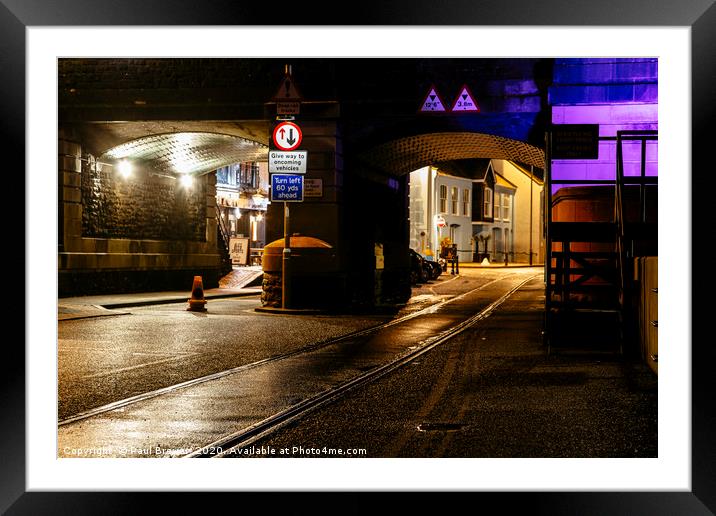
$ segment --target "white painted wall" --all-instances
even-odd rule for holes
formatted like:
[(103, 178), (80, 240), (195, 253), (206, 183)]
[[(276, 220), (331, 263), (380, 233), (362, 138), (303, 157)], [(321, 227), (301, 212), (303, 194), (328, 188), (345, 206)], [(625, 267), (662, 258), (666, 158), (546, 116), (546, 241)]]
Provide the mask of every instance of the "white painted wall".
[[(541, 215), (542, 211), (541, 200), (542, 185), (531, 180), (531, 178), (508, 161), (495, 159), (491, 161), (495, 171), (509, 181), (517, 186), (512, 208), (513, 214), (513, 243), (514, 261), (518, 263), (528, 263), (530, 246), (530, 217), (531, 223), (533, 264), (542, 264), (544, 260), (544, 244)], [(532, 183), (531, 194), (530, 191), (530, 183)], [(530, 207), (530, 196), (532, 200)]]
[[(459, 224), (454, 230), (453, 242), (458, 246), (460, 261), (472, 261), (472, 179), (455, 177), (439, 172), (435, 180), (435, 213), (444, 216), (447, 225), (436, 236), (434, 248), (434, 253), (439, 254), (439, 243), (442, 238), (450, 235), (450, 224)], [(448, 192), (446, 210), (441, 210), (440, 201), (440, 185), (446, 185)], [(455, 186), (458, 190), (457, 214), (453, 213), (451, 200), (452, 190)], [(469, 192), (469, 203), (467, 207), (467, 215), (463, 215), (463, 202), (465, 189)]]

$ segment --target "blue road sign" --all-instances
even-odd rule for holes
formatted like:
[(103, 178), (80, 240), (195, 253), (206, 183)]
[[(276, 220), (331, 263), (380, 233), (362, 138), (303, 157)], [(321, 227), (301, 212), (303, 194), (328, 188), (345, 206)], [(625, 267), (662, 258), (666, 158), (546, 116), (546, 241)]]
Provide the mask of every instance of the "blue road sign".
[(282, 174), (271, 174), (271, 201), (298, 202), (303, 202), (304, 183), (303, 179), (304, 175)]

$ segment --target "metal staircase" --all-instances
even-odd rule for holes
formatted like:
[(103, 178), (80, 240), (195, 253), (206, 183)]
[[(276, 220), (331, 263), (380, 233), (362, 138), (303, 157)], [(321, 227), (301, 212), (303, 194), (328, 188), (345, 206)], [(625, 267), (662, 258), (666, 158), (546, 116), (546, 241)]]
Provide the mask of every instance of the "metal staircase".
[[(632, 291), (634, 257), (657, 254), (656, 187), (658, 178), (646, 175), (646, 146), (648, 141), (657, 140), (657, 131), (619, 131), (616, 137), (600, 137), (600, 140), (616, 140), (616, 172), (614, 180), (553, 180), (549, 166), (545, 183), (547, 208), (546, 213), (546, 246), (545, 277), (546, 291), (545, 314), (545, 342), (548, 354), (559, 350), (597, 351), (623, 354), (625, 342), (630, 342), (637, 330), (634, 303), (637, 293)], [(613, 203), (614, 208), (611, 220), (583, 221), (554, 216), (560, 202), (568, 200), (588, 215), (589, 209), (599, 198)], [(623, 144), (628, 141), (640, 143), (640, 175), (625, 175)], [(573, 199), (563, 193), (556, 199), (552, 192), (554, 185), (572, 186), (583, 193), (581, 200), (575, 195)]]
[(218, 208), (216, 208), (217, 232), (217, 248), (221, 259), (220, 264), (220, 276), (224, 276), (233, 270), (233, 267), (229, 249), (230, 244), (229, 235), (223, 219)]

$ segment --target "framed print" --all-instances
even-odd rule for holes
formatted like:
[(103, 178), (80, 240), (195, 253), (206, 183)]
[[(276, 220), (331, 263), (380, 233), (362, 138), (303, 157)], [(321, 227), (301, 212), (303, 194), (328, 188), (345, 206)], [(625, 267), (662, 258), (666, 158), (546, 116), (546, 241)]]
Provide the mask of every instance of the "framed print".
[[(707, 200), (712, 159), (707, 159), (714, 113), (716, 7), (712, 0), (606, 3), (546, 1), (538, 6), (521, 0), (489, 5), (459, 2), (447, 8), (426, 2), (363, 6), (348, 26), (311, 6), (284, 6), (293, 15), (289, 26), (258, 5), (238, 5), (220, 0), (196, 5), (180, 0), (152, 4), (68, 1), (60, 5), (4, 0), (0, 6), (0, 60), (3, 145), (10, 196), (23, 196), (24, 224), (7, 224), (26, 231), (12, 244), (11, 267), (23, 265), (25, 276), (25, 348), (8, 336), (6, 372), (3, 381), (3, 458), (0, 509), (9, 514), (125, 514), (139, 512), (156, 496), (162, 506), (184, 509), (211, 496), (249, 496), (258, 503), (274, 494), (246, 491), (293, 491), (270, 499), (280, 509), (294, 513), (312, 507), (301, 491), (351, 491), (334, 500), (369, 510), (371, 504), (353, 491), (407, 491), (407, 507), (424, 505), (420, 491), (460, 494), (468, 504), (539, 514), (716, 514), (713, 386), (714, 349), (703, 329), (712, 281), (708, 265), (714, 263), (703, 243), (714, 218)], [(626, 458), (525, 459), (472, 462), (468, 459), (389, 459), (270, 461), (139, 460), (91, 458), (84, 460), (58, 458), (57, 423), (73, 419), (50, 411), (46, 396), (59, 388), (36, 380), (58, 375), (54, 323), (57, 312), (55, 289), (62, 289), (56, 250), (40, 253), (35, 243), (53, 238), (92, 266), (114, 252), (118, 260), (163, 260), (155, 256), (176, 255), (178, 261), (202, 268), (205, 243), (219, 240), (210, 201), (215, 182), (193, 183), (197, 197), (184, 205), (190, 188), (159, 172), (151, 176), (159, 195), (140, 193), (149, 199), (126, 218), (117, 215), (126, 197), (97, 193), (107, 179), (99, 159), (76, 165), (92, 171), (86, 183), (55, 183), (59, 104), (60, 60), (76, 60), (82, 82), (97, 83), (120, 99), (110, 74), (96, 74), (82, 61), (107, 59), (177, 61), (206, 58), (295, 60), (353, 58), (415, 59), (550, 58), (597, 60), (606, 56), (645, 58), (645, 75), (658, 64), (658, 82), (638, 92), (642, 99), (658, 93), (658, 118), (667, 142), (658, 155), (659, 166), (670, 179), (662, 195), (659, 249), (669, 247), (661, 277), (671, 298), (665, 300), (663, 355), (674, 359), (660, 371), (658, 454), (632, 463)], [(135, 130), (121, 125), (127, 113), (161, 113), (135, 122), (151, 129), (131, 151), (143, 158), (169, 162), (189, 174), (194, 162), (164, 157), (187, 143), (164, 130), (179, 125), (203, 136), (201, 121), (183, 124), (200, 110), (209, 122), (222, 119), (221, 90), (212, 88), (209, 100), (192, 98), (189, 86), (169, 68), (154, 84), (171, 97), (176, 117), (154, 110), (151, 86), (136, 82), (129, 100), (96, 99), (93, 108), (115, 127), (87, 140), (100, 148), (118, 134)], [(320, 195), (306, 195), (306, 201), (329, 206), (343, 185), (321, 172), (331, 160), (343, 160), (339, 145), (325, 153), (327, 136), (309, 124), (303, 131), (304, 141), (320, 140), (319, 151), (307, 150), (308, 181), (320, 182)], [(291, 117), (321, 109), (345, 117), (369, 115), (300, 101), (303, 91), (298, 84), (280, 83), (266, 98), (286, 93), (286, 98), (249, 106), (256, 118)], [(514, 233), (501, 232), (518, 209), (515, 183), (493, 173), (491, 180), (500, 232), (490, 226), (490, 256), (503, 252), (506, 267)], [(258, 162), (244, 136), (256, 128), (225, 123), (220, 136), (196, 143), (209, 161), (216, 149)], [(455, 76), (460, 90), (439, 92), (452, 107), (464, 99), (468, 116), (491, 111), (474, 85)], [(472, 185), (451, 184), (445, 190), (446, 213), (469, 215), (468, 199), (483, 203)], [(245, 185), (224, 185), (227, 192), (244, 188), (264, 213), (278, 214), (277, 206), (265, 208), (270, 193), (247, 167)], [(328, 239), (296, 234), (295, 245), (318, 264), (333, 248)], [(97, 203), (74, 220), (66, 221), (75, 190), (96, 193)], [(230, 238), (227, 253), (233, 264), (248, 263), (249, 238)], [(367, 254), (376, 278), (382, 274), (372, 264), (390, 267), (395, 258), (375, 241)], [(388, 196), (366, 201), (364, 214), (378, 221), (393, 199)], [(382, 68), (372, 78), (363, 70), (352, 86), (355, 96), (368, 81), (380, 84)], [(282, 138), (295, 150), (302, 142), (293, 139), (299, 123), (286, 122)], [(450, 114), (428, 113), (425, 124), (456, 124)], [(558, 92), (581, 109), (585, 100), (567, 86)], [(445, 232), (458, 239), (461, 225), (448, 217)], [(426, 89), (416, 92), (415, 113), (431, 94)], [(619, 85), (608, 95), (635, 94), (636, 88)], [(436, 93), (446, 86), (440, 76), (426, 82)], [(385, 189), (405, 193), (405, 185), (388, 180)], [(291, 203), (290, 210), (300, 228), (300, 203)], [(77, 234), (67, 235), (67, 227), (93, 239), (91, 249)], [(121, 161), (121, 143), (104, 153)], [(116, 285), (135, 281), (134, 276), (117, 274)], [(96, 223), (96, 217), (112, 217), (112, 228)], [(169, 360), (160, 349), (151, 356), (157, 363)], [(333, 219), (321, 211), (322, 223), (332, 228)], [(568, 141), (565, 161), (575, 158)], [(265, 243), (282, 237), (269, 231)], [(87, 108), (79, 101), (73, 116)], [(199, 492), (192, 498), (178, 491)], [(420, 126), (409, 137), (421, 137)], [(360, 235), (360, 223), (349, 227)], [(658, 119), (644, 118), (645, 127)], [(126, 66), (117, 73), (132, 75)]]

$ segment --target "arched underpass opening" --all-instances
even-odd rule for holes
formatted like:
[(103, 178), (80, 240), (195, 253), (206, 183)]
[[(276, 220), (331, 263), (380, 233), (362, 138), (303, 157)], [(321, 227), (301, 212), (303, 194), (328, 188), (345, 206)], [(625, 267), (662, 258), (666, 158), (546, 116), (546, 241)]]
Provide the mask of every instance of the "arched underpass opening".
[[(81, 165), (77, 178), (80, 194), (67, 216), (60, 220), (59, 296), (98, 293), (109, 291), (120, 292), (189, 288), (193, 275), (202, 275), (207, 288), (218, 286), (219, 276), (231, 269), (228, 245), (228, 210), (235, 221), (242, 207), (251, 226), (245, 232), (258, 241), (263, 225), (258, 223), (265, 213), (268, 191), (268, 177), (261, 177), (259, 164), (267, 159), (267, 145), (235, 135), (205, 132), (177, 132), (149, 135), (121, 143), (101, 152), (96, 157), (82, 152), (81, 147), (61, 141), (61, 145), (74, 153)], [(217, 184), (215, 171), (228, 167), (238, 168), (240, 164), (251, 164), (245, 168), (257, 173), (252, 178), (251, 204), (241, 205), (244, 200), (237, 182), (244, 178), (238, 174), (230, 184)], [(227, 190), (234, 189), (236, 196), (233, 205), (229, 206)], [(225, 193), (222, 213), (222, 187)], [(237, 234), (242, 228), (233, 226)]]
[[(461, 261), (502, 260), (539, 264), (544, 254), (541, 200), (544, 164), (544, 150), (527, 143), (489, 134), (469, 132), (441, 132), (398, 138), (361, 152), (346, 175), (346, 211), (349, 257), (354, 299), (367, 300), (377, 305), (405, 302), (411, 295), (410, 249), (436, 261), (447, 245), (456, 244)], [(382, 252), (382, 258), (373, 255)]]
[(263, 248), (265, 243), (265, 213), (267, 208), (269, 192), (269, 178), (266, 164), (268, 147), (258, 142), (232, 134), (201, 132), (186, 132), (151, 135), (122, 144), (106, 151), (99, 160), (115, 162), (134, 163), (150, 170), (151, 174), (173, 178), (190, 186), (195, 180), (201, 185), (201, 176), (215, 172), (215, 187), (216, 209), (209, 208), (209, 218), (215, 213), (218, 232), (218, 249), (222, 259), (222, 274), (232, 270), (232, 264), (247, 265), (258, 261), (257, 249)]

